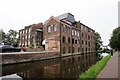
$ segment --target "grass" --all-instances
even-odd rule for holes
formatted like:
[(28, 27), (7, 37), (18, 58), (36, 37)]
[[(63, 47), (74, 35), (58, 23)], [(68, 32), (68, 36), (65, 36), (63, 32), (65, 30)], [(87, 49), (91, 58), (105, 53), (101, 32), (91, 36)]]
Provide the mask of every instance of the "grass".
[(80, 79), (86, 80), (86, 79), (90, 80), (94, 80), (101, 71), (105, 66), (108, 61), (111, 57), (111, 55), (109, 55), (105, 57), (94, 65), (89, 68), (86, 72), (81, 74), (79, 79), (82, 80)]

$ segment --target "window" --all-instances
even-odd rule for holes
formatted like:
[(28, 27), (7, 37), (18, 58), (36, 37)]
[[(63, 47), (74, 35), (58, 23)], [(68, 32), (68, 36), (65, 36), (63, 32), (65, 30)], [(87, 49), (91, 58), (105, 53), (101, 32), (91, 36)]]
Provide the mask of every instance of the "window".
[(68, 26), (68, 34), (70, 34), (70, 28)]
[(84, 45), (84, 41), (82, 39), (82, 45)]
[(89, 50), (90, 52), (90, 47)]
[(74, 38), (72, 38), (72, 44), (74, 44)]
[(78, 47), (78, 52), (80, 52), (80, 47)]
[(29, 33), (29, 37), (30, 39), (30, 35)]
[(88, 46), (90, 47), (90, 42), (88, 42)]
[(77, 35), (77, 31), (75, 31), (75, 35)]
[(78, 44), (80, 44), (80, 39), (78, 39)]
[(74, 35), (74, 30), (72, 30), (72, 35)]
[(66, 40), (64, 36), (63, 35), (62, 42), (65, 43), (65, 39)]
[(75, 44), (77, 44), (77, 40), (75, 40)]
[(70, 53), (70, 46), (68, 49), (68, 53)]
[(87, 42), (86, 40), (86, 44), (87, 46)]
[(67, 33), (67, 26), (65, 24), (65, 33)]
[(80, 32), (79, 30), (77, 35), (80, 36)]
[(84, 37), (83, 33), (82, 32), (82, 37)]
[(63, 54), (65, 54), (66, 50), (65, 51), (65, 47), (63, 47)]
[(27, 35), (25, 35), (26, 40), (27, 39)]
[(68, 38), (68, 42), (70, 45), (70, 38)]
[(48, 32), (51, 32), (51, 27), (50, 24), (47, 28)]
[(53, 27), (53, 31), (56, 32), (57, 30), (57, 25), (56, 23)]
[(81, 26), (81, 30), (84, 28), (82, 24)]
[(28, 33), (30, 33), (30, 27), (28, 30)]

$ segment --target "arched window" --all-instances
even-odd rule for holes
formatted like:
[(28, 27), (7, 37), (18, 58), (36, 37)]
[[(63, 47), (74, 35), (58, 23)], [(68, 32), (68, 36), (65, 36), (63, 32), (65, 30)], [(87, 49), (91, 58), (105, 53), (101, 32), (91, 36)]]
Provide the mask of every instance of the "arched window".
[(78, 31), (78, 38), (80, 35), (80, 31)]
[(68, 38), (68, 42), (70, 45), (70, 38)]
[(53, 27), (53, 31), (56, 32), (57, 30), (57, 25), (56, 23)]
[(75, 44), (77, 44), (77, 40), (75, 40)]
[(68, 49), (68, 53), (70, 53), (70, 46)]
[(50, 24), (47, 28), (48, 32), (51, 32), (51, 27)]
[(72, 38), (72, 44), (74, 44), (74, 38)]
[(66, 40), (64, 36), (63, 35), (62, 42), (65, 43), (65, 39)]
[(75, 35), (77, 35), (77, 31), (75, 29)]

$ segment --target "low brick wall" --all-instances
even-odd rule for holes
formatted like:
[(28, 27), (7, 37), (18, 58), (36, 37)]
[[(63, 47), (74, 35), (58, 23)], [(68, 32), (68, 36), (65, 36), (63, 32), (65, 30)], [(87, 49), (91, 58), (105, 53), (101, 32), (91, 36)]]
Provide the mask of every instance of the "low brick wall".
[(37, 52), (33, 53), (35, 52), (30, 53), (26, 53), (22, 52), (24, 53), (17, 53), (13, 54), (15, 53), (9, 54), (4, 54), (3, 52), (2, 57), (2, 65), (7, 64), (19, 63), (24, 62), (32, 61), (39, 60), (48, 59), (60, 57), (60, 53), (58, 52), (42, 52), (38, 53), (40, 52), (35, 53)]

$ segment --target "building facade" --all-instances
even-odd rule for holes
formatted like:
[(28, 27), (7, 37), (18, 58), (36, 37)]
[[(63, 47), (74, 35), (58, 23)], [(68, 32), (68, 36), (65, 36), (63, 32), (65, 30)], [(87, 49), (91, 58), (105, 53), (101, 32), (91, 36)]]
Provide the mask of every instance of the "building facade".
[(60, 51), (62, 57), (63, 56), (72, 55), (77, 54), (86, 53), (90, 54), (88, 53), (95, 53), (95, 31), (92, 29), (81, 23), (79, 22), (81, 21), (75, 21), (74, 17), (75, 16), (69, 13), (66, 13), (61, 15), (57, 17), (54, 17), (52, 16), (44, 23), (43, 32), (45, 43), (45, 50), (48, 51)]
[[(96, 52), (96, 47), (95, 40), (96, 42), (95, 35), (95, 31), (89, 27), (85, 25), (79, 21), (75, 21), (74, 15), (73, 15), (70, 13), (66, 13), (56, 17), (52, 16), (47, 20), (46, 20), (44, 24), (40, 23), (39, 24), (35, 24), (28, 26), (23, 29), (19, 31), (19, 46), (22, 47), (28, 47), (28, 45), (33, 45), (35, 49), (37, 45), (44, 45), (46, 51), (59, 51), (61, 56), (65, 56), (79, 54), (88, 54), (84, 57), (87, 59), (94, 56)], [(89, 55), (92, 54), (93, 54), (93, 56)]]
[(43, 37), (43, 23), (37, 23), (39, 24), (35, 24), (27, 26), (23, 29), (19, 30), (19, 41), (18, 46), (21, 47), (29, 47), (30, 45), (34, 47), (35, 48), (38, 46), (42, 45)]

